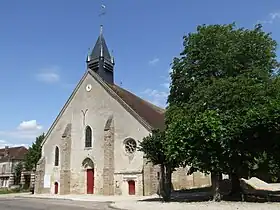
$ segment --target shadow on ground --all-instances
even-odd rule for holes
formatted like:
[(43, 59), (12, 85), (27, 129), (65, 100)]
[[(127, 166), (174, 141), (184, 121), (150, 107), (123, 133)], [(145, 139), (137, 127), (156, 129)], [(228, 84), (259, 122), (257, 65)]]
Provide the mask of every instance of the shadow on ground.
[[(172, 193), (170, 202), (198, 202), (211, 201), (212, 199), (211, 187), (207, 187), (203, 188), (189, 189), (174, 191)], [(263, 203), (268, 202), (280, 202), (280, 195), (275, 195), (277, 196), (270, 196), (270, 197), (269, 201), (268, 201), (266, 197), (253, 196), (247, 196), (246, 198), (246, 202)], [(230, 196), (228, 195), (230, 191), (229, 190), (228, 188), (224, 188), (222, 191), (223, 198), (222, 199), (223, 201), (234, 202), (239, 202), (241, 201), (240, 197), (236, 197)], [(156, 198), (144, 199), (138, 201), (142, 202), (157, 202), (162, 201), (164, 200), (160, 197)]]
[[(173, 191), (171, 197), (171, 201), (169, 202), (193, 202), (208, 201), (212, 199), (211, 190), (211, 188), (209, 187), (204, 187), (206, 188), (188, 189)], [(157, 197), (159, 198), (153, 198), (140, 200), (138, 201), (149, 202), (156, 202), (163, 201), (161, 197)]]

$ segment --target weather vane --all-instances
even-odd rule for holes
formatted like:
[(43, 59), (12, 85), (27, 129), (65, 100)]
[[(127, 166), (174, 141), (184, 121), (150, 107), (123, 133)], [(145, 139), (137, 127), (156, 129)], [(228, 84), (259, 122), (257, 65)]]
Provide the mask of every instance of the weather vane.
[(106, 7), (103, 3), (101, 6), (101, 8), (99, 16), (100, 17), (106, 14), (106, 10), (105, 12)]

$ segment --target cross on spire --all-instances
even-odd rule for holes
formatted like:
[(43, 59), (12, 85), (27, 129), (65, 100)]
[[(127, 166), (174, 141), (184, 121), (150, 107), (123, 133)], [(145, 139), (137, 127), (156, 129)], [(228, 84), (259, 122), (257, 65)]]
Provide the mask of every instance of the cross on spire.
[[(101, 23), (100, 28), (100, 33), (96, 42), (94, 46), (89, 54), (87, 58), (87, 68), (95, 72), (105, 81), (111, 84), (115, 83), (114, 82), (114, 66), (115, 64), (113, 56), (111, 56), (107, 47), (103, 33), (103, 26)], [(100, 17), (106, 14), (105, 9), (105, 5), (101, 5), (101, 10), (99, 16)]]

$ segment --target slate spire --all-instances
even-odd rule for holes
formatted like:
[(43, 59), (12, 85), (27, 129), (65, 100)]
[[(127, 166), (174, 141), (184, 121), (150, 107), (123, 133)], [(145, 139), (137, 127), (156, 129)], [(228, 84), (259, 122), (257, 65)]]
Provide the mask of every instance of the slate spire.
[(104, 80), (109, 83), (113, 84), (114, 82), (113, 74), (114, 64), (114, 60), (112, 56), (110, 55), (103, 33), (103, 27), (101, 24), (100, 29), (100, 33), (94, 47), (93, 48), (90, 54), (88, 55), (87, 60), (87, 64), (88, 68), (95, 72)]

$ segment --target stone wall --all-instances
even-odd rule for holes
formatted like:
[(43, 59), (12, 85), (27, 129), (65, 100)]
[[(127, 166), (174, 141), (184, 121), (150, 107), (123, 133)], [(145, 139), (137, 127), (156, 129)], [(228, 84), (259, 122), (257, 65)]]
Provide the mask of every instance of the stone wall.
[(35, 193), (38, 194), (44, 193), (45, 189), (44, 191), (44, 182), (45, 166), (45, 158), (43, 157), (42, 156), (37, 165), (37, 167), (35, 175)]
[(151, 195), (157, 193), (159, 184), (158, 173), (160, 172), (160, 168), (157, 166), (153, 166), (152, 163), (148, 163), (146, 159), (144, 159), (143, 164), (143, 185), (144, 189), (143, 191), (143, 195), (148, 196), (146, 195)]
[(188, 170), (187, 166), (186, 168), (179, 167), (181, 168), (177, 168), (176, 171), (173, 172), (172, 177), (172, 181), (173, 189), (175, 190), (186, 189), (203, 187), (212, 185), (211, 184), (211, 180), (210, 176), (200, 172), (195, 172), (191, 175), (187, 175)]

